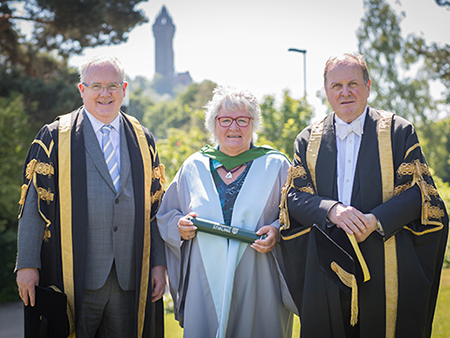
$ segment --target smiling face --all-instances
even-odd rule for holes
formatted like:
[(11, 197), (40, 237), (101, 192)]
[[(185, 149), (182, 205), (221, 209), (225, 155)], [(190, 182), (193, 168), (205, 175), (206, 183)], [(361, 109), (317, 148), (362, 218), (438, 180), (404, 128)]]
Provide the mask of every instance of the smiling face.
[(345, 63), (340, 63), (333, 66), (328, 70), (325, 90), (326, 92), (327, 98), (332, 108), (339, 118), (348, 123), (350, 123), (363, 113), (367, 104), (367, 100), (370, 94), (370, 89), (371, 81), (365, 84), (361, 67), (355, 62), (349, 61)]
[(80, 94), (83, 99), (84, 104), (87, 111), (100, 121), (106, 124), (112, 122), (118, 114), (126, 92), (127, 83), (125, 82), (119, 90), (115, 92), (110, 92), (105, 86), (112, 83), (122, 83), (123, 79), (122, 79), (118, 70), (111, 63), (104, 63), (106, 64), (92, 65), (86, 71), (84, 81), (88, 86), (92, 86), (94, 84), (99, 84), (104, 86), (100, 92), (96, 92), (80, 83), (79, 88)]
[[(237, 125), (236, 121), (233, 121), (229, 127), (222, 127), (216, 118), (215, 132), (219, 145), (219, 150), (224, 153), (230, 156), (236, 156), (245, 151), (250, 149), (253, 133), (253, 128), (251, 120), (247, 127), (241, 127)], [(251, 118), (251, 116), (248, 112), (244, 110), (228, 111), (222, 108), (219, 111), (218, 118), (225, 117), (229, 117), (234, 119), (238, 117), (247, 117)]]

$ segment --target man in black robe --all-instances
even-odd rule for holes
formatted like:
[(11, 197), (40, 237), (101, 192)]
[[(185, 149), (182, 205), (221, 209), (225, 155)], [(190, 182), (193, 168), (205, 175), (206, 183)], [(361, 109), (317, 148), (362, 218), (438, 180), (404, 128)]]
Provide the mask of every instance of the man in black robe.
[[(57, 288), (67, 296), (70, 336), (87, 337), (162, 337), (164, 333), (162, 296), (165, 290), (166, 276), (164, 245), (154, 220), (163, 193), (164, 167), (160, 164), (153, 135), (135, 119), (122, 113), (120, 109), (127, 87), (122, 66), (115, 57), (93, 58), (81, 66), (79, 91), (85, 105), (42, 128), (32, 143), (25, 164), (19, 215), (17, 270), (17, 281), (20, 296), (26, 306), (35, 306), (35, 286)], [(57, 325), (48, 318), (49, 332), (52, 325)]]
[(448, 216), (443, 202), (437, 192), (413, 126), (401, 117), (366, 106), (371, 84), (365, 61), (361, 55), (346, 54), (340, 58), (332, 58), (327, 61), (324, 74), (325, 88), (328, 100), (334, 112), (301, 132), (296, 139), (294, 160), (282, 199), (280, 221), (283, 225), (281, 242), (286, 266), (288, 285), (298, 308), (301, 322), (301, 337), (390, 337), (430, 337), (448, 231)]

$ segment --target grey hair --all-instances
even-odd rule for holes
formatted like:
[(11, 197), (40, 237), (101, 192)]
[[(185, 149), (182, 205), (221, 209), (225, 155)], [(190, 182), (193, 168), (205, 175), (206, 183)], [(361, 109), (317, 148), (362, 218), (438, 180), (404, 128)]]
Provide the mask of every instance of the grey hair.
[(324, 85), (326, 88), (327, 82), (327, 75), (329, 70), (332, 66), (341, 65), (347, 65), (351, 63), (355, 63), (361, 68), (363, 76), (364, 81), (366, 85), (368, 84), (370, 79), (366, 62), (363, 55), (358, 53), (346, 53), (339, 57), (331, 57), (327, 60), (324, 71)]
[(115, 67), (120, 75), (121, 79), (121, 83), (125, 81), (125, 71), (120, 61), (117, 57), (113, 56), (95, 56), (93, 57), (88, 59), (79, 67), (80, 81), (80, 82), (84, 82), (87, 69), (92, 66), (97, 65), (110, 64)]
[(211, 134), (211, 141), (217, 144), (217, 138), (215, 133), (216, 119), (218, 116), (221, 108), (227, 111), (231, 111), (244, 110), (248, 112), (252, 118), (252, 126), (253, 134), (252, 141), (256, 143), (257, 137), (257, 132), (260, 128), (262, 122), (261, 111), (260, 107), (255, 96), (246, 90), (238, 90), (234, 88), (226, 86), (219, 86), (214, 89), (212, 99), (204, 106), (205, 112), (205, 127)]

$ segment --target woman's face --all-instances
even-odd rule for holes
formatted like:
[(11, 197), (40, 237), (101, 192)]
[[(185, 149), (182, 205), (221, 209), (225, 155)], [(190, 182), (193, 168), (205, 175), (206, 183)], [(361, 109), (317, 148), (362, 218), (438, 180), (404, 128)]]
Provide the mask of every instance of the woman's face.
[[(219, 150), (224, 153), (230, 156), (235, 156), (250, 149), (250, 145), (252, 140), (253, 130), (253, 125), (251, 120), (251, 116), (246, 110), (228, 111), (222, 108), (220, 108), (218, 117), (216, 118), (215, 131), (219, 144)], [(218, 120), (225, 121), (229, 119), (222, 119), (225, 117), (238, 120), (232, 120), (231, 124), (227, 127), (223, 127)], [(248, 118), (250, 120), (247, 126), (242, 126)]]

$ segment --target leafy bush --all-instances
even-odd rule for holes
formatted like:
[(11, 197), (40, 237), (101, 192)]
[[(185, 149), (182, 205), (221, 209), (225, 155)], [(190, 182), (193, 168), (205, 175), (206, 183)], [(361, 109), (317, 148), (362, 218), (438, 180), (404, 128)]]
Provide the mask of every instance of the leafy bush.
[(20, 199), (20, 188), (22, 180), (22, 166), (30, 143), (33, 138), (28, 125), (28, 119), (23, 107), (23, 101), (22, 96), (16, 93), (12, 93), (9, 97), (0, 97), (0, 136), (0, 157), (2, 161), (0, 168), (0, 258), (1, 265), (0, 274), (0, 302), (18, 299), (17, 289), (13, 272), (15, 262), (16, 250), (18, 200)]

